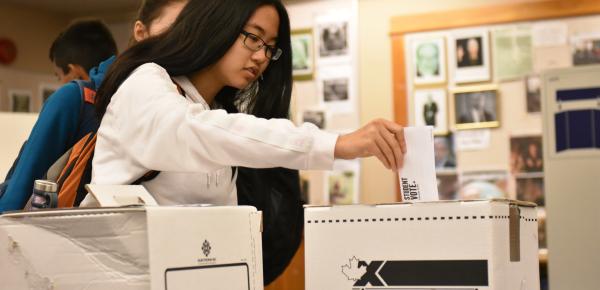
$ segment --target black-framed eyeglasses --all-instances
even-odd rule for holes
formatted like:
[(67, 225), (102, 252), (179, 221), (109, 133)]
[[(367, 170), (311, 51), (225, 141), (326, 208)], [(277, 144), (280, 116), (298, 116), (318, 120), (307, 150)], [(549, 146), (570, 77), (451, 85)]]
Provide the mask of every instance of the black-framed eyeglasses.
[(278, 60), (281, 56), (283, 51), (275, 46), (268, 45), (263, 39), (256, 35), (252, 33), (242, 30), (240, 34), (244, 35), (243, 43), (245, 47), (255, 52), (256, 52), (264, 48), (265, 50), (265, 54), (267, 58), (274, 61)]

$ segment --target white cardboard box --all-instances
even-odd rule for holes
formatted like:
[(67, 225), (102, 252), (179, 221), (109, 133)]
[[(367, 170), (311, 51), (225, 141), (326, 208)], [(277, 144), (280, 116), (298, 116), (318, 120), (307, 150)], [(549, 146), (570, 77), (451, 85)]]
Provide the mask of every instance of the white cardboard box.
[(13, 290), (26, 289), (91, 289), (128, 290), (136, 289), (167, 290), (206, 289), (215, 290), (262, 290), (261, 214), (253, 207), (139, 207), (131, 208), (73, 209), (8, 214), (0, 216), (0, 288)]
[(370, 206), (362, 205), (324, 207), (306, 207), (305, 212), (305, 226), (306, 290), (421, 289), (440, 290), (445, 289), (476, 290), (540, 290), (539, 277), (537, 219), (535, 204), (503, 200), (484, 201), (451, 201), (404, 203)]

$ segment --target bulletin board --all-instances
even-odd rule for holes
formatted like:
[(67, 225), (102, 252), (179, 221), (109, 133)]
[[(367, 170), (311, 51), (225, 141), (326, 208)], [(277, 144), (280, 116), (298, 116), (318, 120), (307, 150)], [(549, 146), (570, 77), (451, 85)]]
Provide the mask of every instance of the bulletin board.
[[(518, 156), (517, 148), (526, 153), (528, 147), (541, 147), (542, 121), (538, 89), (537, 99), (528, 97), (530, 87), (540, 87), (540, 74), (549, 69), (570, 67), (597, 62), (575, 54), (576, 43), (591, 40), (591, 45), (600, 44), (600, 2), (591, 0), (566, 1), (556, 0), (505, 5), (395, 17), (391, 21), (391, 33), (393, 69), (393, 85), (395, 122), (405, 125), (416, 125), (435, 124), (438, 138), (446, 137), (451, 150), (459, 149), (448, 163), (450, 168), (439, 168), (438, 173), (442, 183), (455, 182), (463, 183), (473, 179), (487, 179), (502, 182), (508, 198), (518, 198), (517, 189), (527, 186), (535, 186), (543, 176), (543, 165), (532, 162), (528, 165)], [(515, 63), (527, 65), (505, 65), (515, 54), (510, 51), (511, 45), (518, 47), (524, 44), (530, 50), (526, 53), (519, 53), (520, 61)], [(466, 60), (469, 44), (479, 49), (478, 61), (470, 63)], [(481, 100), (482, 114), (473, 113), (474, 100)], [(460, 181), (452, 181), (453, 175), (460, 175)], [(542, 148), (531, 148), (541, 156)], [(431, 60), (438, 65), (432, 68)]]
[[(394, 17), (391, 21), (391, 33), (393, 72), (393, 93), (395, 121), (403, 125), (435, 125), (436, 147), (456, 153), (448, 155), (439, 154), (439, 165), (436, 150), (436, 165), (440, 199), (464, 199), (507, 198), (533, 201), (541, 205), (541, 227), (545, 224), (544, 197), (544, 166), (542, 158), (542, 148), (541, 77), (547, 70), (600, 64), (600, 0), (550, 0), (414, 15)], [(545, 248), (544, 232), (540, 230), (540, 248)], [(487, 193), (472, 196), (474, 189)], [(495, 188), (486, 188), (486, 184), (492, 184)], [(397, 186), (397, 200), (401, 199)]]

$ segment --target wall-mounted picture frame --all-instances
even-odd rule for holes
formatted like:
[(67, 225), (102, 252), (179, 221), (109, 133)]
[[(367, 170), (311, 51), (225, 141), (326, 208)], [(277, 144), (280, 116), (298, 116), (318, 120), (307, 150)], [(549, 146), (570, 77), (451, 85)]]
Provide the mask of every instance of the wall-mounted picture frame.
[(543, 172), (543, 144), (541, 135), (534, 135), (530, 136), (526, 136), (510, 137), (510, 165), (511, 173), (516, 174), (536, 172)]
[(434, 126), (434, 135), (446, 135), (448, 132), (448, 117), (447, 94), (444, 88), (438, 89), (418, 89), (413, 92), (414, 116), (414, 126)]
[(413, 82), (416, 86), (423, 85), (427, 85), (442, 84), (446, 83), (446, 61), (445, 38), (441, 36), (437, 37), (420, 39), (413, 39), (411, 42), (411, 49), (413, 64), (412, 63), (411, 71)]
[(533, 69), (533, 42), (531, 28), (529, 25), (513, 25), (492, 30), (492, 40), (494, 56), (494, 62), (493, 66), (495, 79), (499, 81), (507, 81), (520, 79), (532, 73)]
[(444, 136), (434, 136), (434, 156), (436, 171), (443, 171), (447, 170), (456, 169), (456, 152), (454, 146), (454, 139), (452, 134)]
[(482, 82), (486, 82), (491, 80), (491, 69), (489, 41), (489, 31), (484, 29), (470, 29), (468, 30), (458, 30), (453, 32), (449, 40), (449, 48), (448, 57), (451, 74), (453, 77), (453, 83), (460, 84)]
[(358, 39), (356, 22), (352, 14), (347, 11), (331, 11), (316, 15), (314, 19), (315, 60), (316, 64), (319, 68), (318, 74), (321, 73), (320, 69), (325, 65), (344, 64), (348, 64), (352, 63), (352, 56), (355, 52), (353, 47), (355, 46), (355, 40)]
[(587, 34), (582, 34), (571, 37), (572, 57), (573, 65), (577, 66), (581, 65), (598, 64), (600, 63), (600, 33), (585, 33)]
[(331, 65), (324, 68), (319, 68), (317, 82), (317, 91), (319, 95), (320, 103), (329, 113), (341, 113), (356, 112), (356, 92), (355, 81), (351, 66), (347, 65)]
[(530, 75), (525, 77), (524, 84), (525, 82), (526, 100), (527, 113), (541, 113), (541, 80), (539, 75)]
[(347, 56), (349, 52), (349, 48), (348, 35), (349, 25), (348, 21), (340, 20), (342, 21), (333, 21), (326, 23), (322, 22), (318, 24), (319, 48), (319, 54), (321, 58)]
[(516, 199), (524, 201), (533, 202), (540, 206), (545, 206), (544, 187), (544, 182), (543, 177), (529, 177), (525, 178), (516, 178)]
[(315, 65), (314, 50), (314, 33), (312, 29), (309, 28), (305, 29), (292, 30), (291, 34), (292, 62), (293, 76), (294, 80), (303, 81), (312, 80), (314, 76)]
[(490, 199), (499, 198), (501, 199), (508, 198), (508, 190), (509, 176), (507, 171), (503, 170), (485, 170), (481, 171), (474, 171), (462, 172), (459, 178), (461, 185), (457, 195), (458, 199), (465, 200)]
[(306, 122), (311, 123), (315, 125), (320, 129), (325, 129), (327, 125), (327, 115), (325, 110), (305, 110), (302, 114), (302, 122)]
[(452, 91), (451, 104), (451, 116), (454, 128), (458, 130), (489, 128), (495, 128), (500, 126), (500, 99), (498, 87), (491, 85), (485, 86), (477, 86), (458, 88)]
[(460, 187), (459, 175), (454, 171), (447, 171), (449, 172), (437, 173), (436, 178), (438, 188), (439, 198), (441, 200), (456, 200), (458, 191)]
[(360, 163), (356, 160), (338, 160), (334, 166), (333, 170), (325, 173), (325, 200), (334, 205), (354, 204), (359, 202), (360, 170)]
[(40, 83), (38, 90), (38, 97), (40, 101), (40, 104), (43, 106), (49, 97), (61, 87), (61, 85), (60, 84), (52, 83)]
[(9, 104), (10, 112), (28, 113), (33, 111), (33, 104), (32, 93), (30, 90), (12, 89), (8, 91)]

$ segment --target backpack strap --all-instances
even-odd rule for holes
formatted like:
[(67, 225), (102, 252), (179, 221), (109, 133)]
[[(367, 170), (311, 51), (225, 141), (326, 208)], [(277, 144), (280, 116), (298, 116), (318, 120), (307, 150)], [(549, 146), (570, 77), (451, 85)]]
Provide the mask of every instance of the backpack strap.
[(96, 132), (99, 126), (99, 121), (96, 116), (95, 109), (95, 103), (96, 89), (95, 85), (92, 81), (80, 80), (72, 80), (79, 86), (81, 102), (78, 122), (77, 124), (77, 128), (72, 137), (71, 142), (73, 145), (82, 138), (90, 132)]
[(150, 181), (157, 177), (160, 173), (160, 171), (156, 171), (152, 170), (154, 171), (150, 171), (145, 174), (132, 183), (131, 185), (139, 185), (144, 182)]

